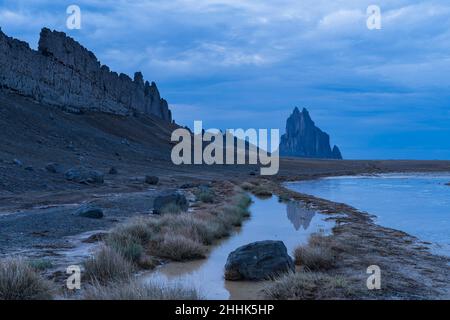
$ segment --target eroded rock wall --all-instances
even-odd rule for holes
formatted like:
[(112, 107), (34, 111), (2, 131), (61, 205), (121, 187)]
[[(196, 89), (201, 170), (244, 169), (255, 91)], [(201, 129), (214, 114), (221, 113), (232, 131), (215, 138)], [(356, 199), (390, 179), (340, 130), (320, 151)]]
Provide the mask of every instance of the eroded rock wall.
[(27, 43), (7, 36), (0, 29), (0, 86), (30, 97), (40, 102), (57, 106), (74, 111), (90, 110), (125, 115), (135, 112), (140, 112), (156, 116), (168, 122), (173, 121), (167, 102), (162, 98), (155, 83), (144, 82), (143, 76), (140, 72), (136, 72), (133, 79), (126, 75), (110, 71), (108, 67), (100, 63), (94, 54), (64, 33), (50, 30), (45, 28), (41, 31), (38, 50), (32, 50)]

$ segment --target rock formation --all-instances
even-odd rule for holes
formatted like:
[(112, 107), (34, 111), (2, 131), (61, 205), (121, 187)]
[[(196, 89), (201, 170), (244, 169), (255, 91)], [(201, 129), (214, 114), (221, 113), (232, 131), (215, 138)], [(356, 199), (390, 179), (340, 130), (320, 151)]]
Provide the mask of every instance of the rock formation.
[(0, 87), (7, 89), (32, 98), (39, 102), (57, 106), (70, 111), (79, 112), (87, 110), (126, 115), (138, 112), (156, 116), (168, 122), (172, 121), (171, 112), (166, 101), (161, 98), (155, 83), (144, 82), (141, 72), (136, 72), (133, 79), (126, 75), (110, 71), (108, 67), (100, 64), (95, 55), (64, 33), (50, 30), (45, 28), (41, 31), (38, 50), (32, 50), (27, 43), (7, 36), (0, 29)]
[(309, 158), (338, 159), (342, 159), (341, 153), (338, 147), (334, 146), (331, 150), (330, 143), (330, 138), (328, 134), (316, 127), (310, 116), (308, 111), (304, 108), (301, 113), (297, 107), (296, 107), (290, 117), (288, 118), (286, 126), (286, 133), (281, 137), (280, 148), (280, 155), (284, 156)]

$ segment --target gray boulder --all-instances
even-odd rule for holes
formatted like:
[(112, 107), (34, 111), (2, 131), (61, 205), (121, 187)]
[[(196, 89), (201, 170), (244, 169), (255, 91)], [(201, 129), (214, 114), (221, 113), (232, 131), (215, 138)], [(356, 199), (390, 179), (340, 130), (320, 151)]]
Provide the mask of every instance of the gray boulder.
[(287, 249), (282, 241), (272, 241), (268, 240), (251, 243), (241, 247), (230, 253), (225, 266), (225, 279), (234, 281), (239, 280), (254, 280), (252, 281), (263, 280), (290, 271), (295, 273), (295, 266), (292, 258), (287, 254)]
[(76, 210), (75, 215), (82, 217), (94, 219), (100, 219), (104, 217), (103, 211), (101, 208), (90, 205), (83, 205), (78, 209)]
[(154, 205), (153, 214), (161, 214), (163, 209), (167, 206), (172, 204), (177, 206), (179, 207), (181, 211), (187, 211), (187, 210), (189, 206), (188, 202), (185, 196), (181, 193), (177, 191), (165, 191), (165, 192), (157, 196), (154, 201)]
[(53, 173), (63, 173), (64, 171), (64, 170), (63, 166), (57, 163), (48, 163), (45, 168), (48, 172)]
[(146, 176), (145, 179), (145, 183), (152, 185), (154, 185), (158, 184), (159, 180), (159, 178), (155, 176)]
[(109, 174), (112, 175), (116, 175), (118, 174), (118, 170), (114, 167), (111, 167), (109, 171)]
[(96, 184), (100, 184), (104, 183), (104, 175), (102, 172), (94, 170), (90, 170), (86, 168), (82, 167), (77, 167), (79, 168), (72, 168), (68, 170), (65, 174), (65, 177), (67, 180), (79, 183)]

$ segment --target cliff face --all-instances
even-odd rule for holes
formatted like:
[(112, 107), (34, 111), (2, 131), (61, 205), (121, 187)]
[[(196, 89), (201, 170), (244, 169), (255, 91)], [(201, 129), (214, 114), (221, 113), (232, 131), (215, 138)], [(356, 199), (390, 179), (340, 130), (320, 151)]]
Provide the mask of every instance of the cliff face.
[(142, 74), (138, 71), (132, 79), (126, 75), (110, 71), (108, 67), (100, 64), (95, 55), (77, 42), (63, 33), (43, 28), (40, 35), (39, 46), (37, 51), (31, 49), (27, 43), (8, 37), (0, 29), (0, 86), (32, 98), (39, 102), (58, 106), (73, 111), (89, 110), (124, 115), (140, 112), (158, 117), (168, 122), (172, 122), (172, 116), (166, 101), (161, 98), (155, 83), (144, 82)]
[(328, 134), (316, 127), (310, 116), (308, 111), (304, 108), (301, 113), (297, 107), (287, 121), (286, 128), (286, 133), (281, 137), (280, 148), (280, 155), (285, 156), (309, 158), (338, 159), (342, 159), (341, 153), (338, 147), (334, 146), (331, 150), (330, 143), (330, 138)]

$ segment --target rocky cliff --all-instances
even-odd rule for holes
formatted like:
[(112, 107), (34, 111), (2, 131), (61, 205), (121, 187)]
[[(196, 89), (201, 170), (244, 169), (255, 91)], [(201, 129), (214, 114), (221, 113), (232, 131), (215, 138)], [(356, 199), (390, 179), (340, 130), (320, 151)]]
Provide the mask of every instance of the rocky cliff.
[(280, 148), (280, 156), (302, 157), (305, 158), (342, 159), (341, 153), (338, 147), (334, 146), (331, 150), (330, 143), (330, 139), (329, 135), (318, 128), (312, 120), (308, 111), (304, 108), (301, 113), (297, 107), (288, 119), (286, 126), (286, 133), (281, 137)]
[(124, 115), (140, 112), (158, 117), (168, 122), (172, 122), (172, 116), (166, 101), (161, 98), (155, 83), (144, 82), (141, 72), (136, 72), (133, 79), (124, 74), (118, 74), (109, 70), (107, 66), (101, 65), (96, 56), (64, 33), (50, 30), (45, 28), (41, 31), (38, 50), (32, 50), (27, 43), (7, 36), (0, 29), (0, 87), (31, 97), (39, 102), (57, 106), (75, 112), (89, 110)]

